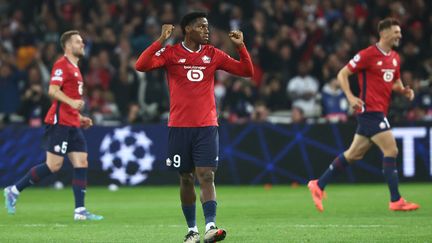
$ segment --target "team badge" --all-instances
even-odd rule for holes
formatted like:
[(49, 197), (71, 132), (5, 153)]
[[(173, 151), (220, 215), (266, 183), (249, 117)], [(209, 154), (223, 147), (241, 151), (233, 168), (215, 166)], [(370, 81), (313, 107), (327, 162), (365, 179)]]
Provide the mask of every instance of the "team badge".
[(204, 63), (206, 63), (207, 64), (211, 62), (211, 58), (205, 55), (202, 57), (203, 64)]
[(377, 64), (377, 66), (382, 66), (382, 61), (378, 61)]
[(167, 157), (166, 162), (166, 166), (168, 166), (168, 167), (172, 165), (172, 162), (169, 157), (168, 159)]
[(385, 122), (381, 122), (379, 125), (380, 129), (385, 129), (386, 127), (386, 126)]
[(74, 74), (75, 77), (78, 77), (78, 73), (76, 71)]
[(396, 59), (394, 57), (392, 61), (394, 66), (396, 67), (398, 63)]
[(54, 151), (58, 153), (59, 151), (60, 153), (60, 149), (61, 149), (59, 145), (55, 145), (54, 150)]

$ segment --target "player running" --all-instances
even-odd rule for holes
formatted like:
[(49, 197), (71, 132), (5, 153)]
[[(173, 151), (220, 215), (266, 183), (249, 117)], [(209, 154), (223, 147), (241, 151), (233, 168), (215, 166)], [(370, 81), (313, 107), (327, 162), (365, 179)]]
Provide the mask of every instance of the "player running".
[(209, 25), (205, 13), (193, 12), (183, 17), (181, 24), (184, 40), (180, 43), (170, 46), (163, 47), (162, 44), (169, 38), (175, 26), (168, 24), (163, 25), (161, 36), (141, 54), (136, 63), (136, 70), (141, 71), (148, 71), (162, 67), (166, 69), (168, 79), (170, 98), (170, 113), (168, 125), (169, 129), (167, 166), (173, 167), (179, 171), (180, 177), (180, 196), (182, 208), (188, 227), (184, 242), (199, 242), (200, 238), (196, 224), (195, 209), (196, 196), (194, 187), (195, 175), (199, 182), (201, 190), (200, 196), (205, 218), (206, 226), (204, 242), (214, 242), (223, 240), (226, 235), (226, 231), (215, 226), (216, 211), (216, 195), (214, 181), (214, 177), (218, 164), (218, 154), (219, 150), (217, 113), (216, 112), (214, 92), (214, 75), (216, 70), (221, 69), (236, 75), (251, 77), (253, 73), (253, 69), (251, 59), (243, 42), (243, 35), (241, 31), (231, 31), (228, 35), (237, 48), (240, 57), (240, 61), (235, 60), (220, 50), (209, 44)]
[[(340, 70), (337, 77), (350, 104), (358, 113), (357, 117), (358, 125), (353, 141), (348, 150), (337, 156), (330, 166), (318, 180), (311, 180), (308, 184), (315, 205), (319, 211), (324, 211), (322, 200), (324, 196), (324, 188), (331, 179), (345, 170), (348, 165), (363, 158), (364, 154), (370, 149), (373, 144), (377, 145), (383, 154), (383, 172), (389, 187), (391, 199), (389, 205), (389, 209), (395, 211), (407, 211), (419, 209), (419, 205), (406, 201), (400, 194), (398, 188), (398, 174), (396, 160), (398, 149), (388, 121), (386, 116), (391, 96), (392, 90), (401, 94), (412, 102), (415, 93), (408, 86), (404, 86), (400, 78), (400, 57), (392, 48), (398, 47), (402, 36), (399, 22), (392, 18), (387, 18), (379, 22), (378, 29), (380, 38), (378, 43), (360, 51), (345, 67)], [(348, 77), (354, 73), (358, 73), (358, 78), (360, 89), (360, 98), (353, 95), (350, 89)]]
[(87, 156), (87, 146), (86, 141), (80, 127), (87, 128), (93, 125), (92, 120), (88, 117), (83, 116), (78, 112), (84, 107), (84, 101), (82, 100), (83, 88), (83, 79), (78, 66), (79, 59), (84, 56), (84, 45), (83, 40), (78, 31), (73, 30), (63, 33), (60, 39), (61, 45), (64, 51), (64, 56), (57, 60), (52, 69), (48, 94), (53, 100), (52, 104), (45, 118), (46, 128), (43, 140), (43, 146), (46, 151), (46, 162), (33, 167), (28, 173), (15, 184), (4, 189), (5, 205), (9, 214), (15, 214), (17, 200), (21, 192), (26, 188), (34, 184), (60, 170), (63, 164), (64, 156), (67, 155), (73, 166), (74, 170), (72, 184), (75, 201), (74, 220), (100, 220), (104, 217), (90, 213), (85, 207), (84, 201), (87, 183), (87, 169), (88, 165)]

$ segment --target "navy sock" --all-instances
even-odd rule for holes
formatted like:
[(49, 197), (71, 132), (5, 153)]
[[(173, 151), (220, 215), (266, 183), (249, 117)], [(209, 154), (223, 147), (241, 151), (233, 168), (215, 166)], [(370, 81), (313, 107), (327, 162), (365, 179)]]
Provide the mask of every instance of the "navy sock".
[(397, 201), (401, 198), (400, 194), (398, 190), (398, 174), (396, 162), (396, 158), (392, 157), (384, 157), (383, 160), (383, 173), (388, 185), (390, 191), (391, 197), (391, 201), (393, 202)]
[(44, 178), (52, 174), (52, 173), (46, 163), (44, 163), (35, 166), (31, 168), (25, 176), (18, 181), (15, 185), (18, 191), (22, 192), (21, 191), (30, 186), (37, 183)]
[(82, 207), (84, 207), (84, 200), (86, 191), (87, 181), (87, 168), (74, 168), (74, 172), (73, 177), (72, 184), (75, 200), (75, 208)]
[(215, 222), (216, 214), (216, 209), (217, 205), (216, 201), (210, 200), (212, 201), (208, 201), (202, 204), (206, 224), (208, 224), (210, 222)]
[(196, 226), (196, 205), (194, 204), (192, 205), (182, 205), (182, 207), (183, 213), (187, 222), (188, 227), (191, 228)]
[(325, 187), (330, 181), (333, 178), (342, 172), (344, 172), (346, 167), (348, 166), (348, 162), (342, 152), (342, 154), (336, 157), (329, 167), (322, 175), (319, 179), (318, 182), (318, 186), (323, 190)]

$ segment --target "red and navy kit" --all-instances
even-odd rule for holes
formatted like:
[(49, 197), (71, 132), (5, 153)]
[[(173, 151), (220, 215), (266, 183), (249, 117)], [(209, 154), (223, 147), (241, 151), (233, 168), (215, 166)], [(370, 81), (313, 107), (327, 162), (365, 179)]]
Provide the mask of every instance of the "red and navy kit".
[(372, 45), (367, 48), (362, 50), (351, 59), (346, 67), (352, 72), (358, 74), (358, 80), (360, 89), (360, 93), (359, 97), (363, 100), (364, 106), (361, 113), (357, 114), (358, 127), (356, 133), (370, 138), (376, 134), (390, 129), (390, 125), (386, 117), (391, 99), (392, 89), (394, 84), (400, 77), (400, 59), (398, 54), (392, 50), (387, 53), (382, 50), (376, 45)]
[[(50, 85), (56, 85), (60, 86), (62, 92), (67, 96), (72, 99), (81, 99), (83, 90), (83, 79), (79, 67), (74, 64), (68, 60), (66, 56), (64, 56), (57, 60), (52, 69), (51, 77), (50, 81)], [(45, 118), (45, 123), (50, 124), (59, 124), (67, 126), (80, 127), (79, 111), (73, 108), (67, 104), (61, 102), (57, 100), (53, 100), (53, 102)]]
[(218, 126), (214, 92), (214, 75), (216, 70), (220, 69), (239, 76), (251, 76), (253, 69), (251, 59), (245, 47), (239, 48), (240, 61), (235, 60), (222, 51), (210, 45), (201, 45), (200, 49), (194, 52), (188, 49), (181, 43), (171, 46), (167, 46), (163, 48), (160, 42), (156, 41), (143, 52), (136, 63), (137, 70), (142, 71), (149, 71), (157, 68), (164, 67), (167, 73), (170, 97), (170, 113), (168, 126), (173, 127), (193, 127)]
[(191, 172), (196, 167), (218, 167), (219, 140), (217, 126), (218, 126), (214, 91), (214, 75), (216, 70), (220, 69), (239, 76), (253, 76), (253, 67), (249, 54), (244, 46), (238, 49), (240, 61), (235, 60), (222, 51), (210, 45), (201, 45), (198, 51), (191, 51), (182, 43), (171, 46), (162, 47), (161, 43), (156, 41), (141, 54), (136, 64), (136, 69), (140, 71), (148, 71), (162, 67), (166, 69), (167, 73), (170, 97), (170, 104), (168, 150), (167, 166), (176, 169), (180, 172)]
[(347, 65), (348, 69), (352, 72), (358, 74), (358, 79), (360, 90), (359, 98), (360, 98), (365, 102), (364, 112), (372, 111), (387, 113), (391, 98), (392, 89), (394, 82), (400, 78), (400, 59), (398, 54), (392, 50), (388, 53), (386, 53), (379, 49), (378, 45), (372, 45), (367, 48), (362, 50), (351, 59)]
[[(68, 105), (57, 100), (54, 100), (45, 118), (45, 122), (47, 125), (43, 139), (42, 147), (49, 152), (62, 156), (70, 152), (87, 152), (87, 146), (85, 138), (80, 128), (80, 115), (78, 110), (74, 109)], [(71, 99), (81, 99), (83, 90), (83, 81), (81, 73), (78, 67), (68, 60), (66, 56), (62, 56), (53, 66), (50, 81), (50, 85), (58, 85), (63, 93)]]

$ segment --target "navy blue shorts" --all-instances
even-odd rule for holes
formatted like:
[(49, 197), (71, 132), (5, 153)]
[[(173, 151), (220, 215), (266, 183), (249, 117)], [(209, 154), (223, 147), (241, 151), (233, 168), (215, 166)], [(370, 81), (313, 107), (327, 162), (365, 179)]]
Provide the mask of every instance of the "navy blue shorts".
[(42, 146), (45, 150), (58, 155), (63, 156), (70, 152), (87, 152), (87, 144), (84, 136), (80, 128), (76, 127), (67, 126), (56, 124), (58, 125), (47, 125), (45, 131), (43, 138)]
[(357, 115), (357, 120), (358, 124), (356, 132), (358, 134), (369, 138), (381, 132), (387, 131), (387, 130), (391, 129), (390, 125), (387, 119), (384, 115), (384, 113), (378, 112), (367, 112)]
[(218, 129), (215, 125), (208, 127), (198, 127), (194, 128), (186, 127), (169, 127), (168, 140), (168, 157), (166, 161), (167, 166), (176, 169), (181, 173), (185, 173), (192, 172), (195, 167), (218, 167), (218, 162), (219, 144)]

